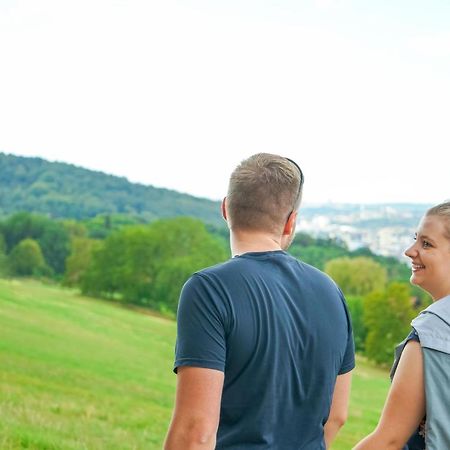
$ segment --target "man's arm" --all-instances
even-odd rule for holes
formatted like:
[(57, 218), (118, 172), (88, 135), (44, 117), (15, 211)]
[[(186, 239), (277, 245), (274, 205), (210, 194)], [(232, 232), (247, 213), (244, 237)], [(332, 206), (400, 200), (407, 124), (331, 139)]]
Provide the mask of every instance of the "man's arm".
[(350, 372), (337, 376), (329, 417), (324, 427), (324, 435), (327, 450), (336, 436), (339, 430), (344, 424), (347, 418), (348, 412), (349, 398), (351, 386), (352, 372)]
[(398, 450), (402, 448), (417, 428), (425, 415), (425, 398), (423, 356), (420, 343), (413, 341), (409, 341), (402, 353), (380, 421), (375, 431), (360, 442), (353, 450)]
[(164, 448), (166, 450), (214, 450), (216, 442), (216, 435), (219, 422), (221, 398), (224, 378), (223, 372), (211, 369), (191, 367), (179, 367), (177, 373), (177, 388), (174, 412), (167, 436)]

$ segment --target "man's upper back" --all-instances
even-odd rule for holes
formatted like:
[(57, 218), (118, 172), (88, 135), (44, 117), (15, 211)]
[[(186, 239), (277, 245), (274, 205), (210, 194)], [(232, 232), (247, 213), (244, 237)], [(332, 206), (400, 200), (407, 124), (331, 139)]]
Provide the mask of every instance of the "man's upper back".
[(323, 425), (328, 415), (336, 376), (354, 368), (353, 346), (350, 323), (342, 294), (330, 278), (318, 270), (298, 261), (282, 251), (266, 252), (246, 253), (223, 264), (206, 269), (194, 275), (186, 284), (181, 295), (178, 319), (178, 335), (175, 367), (186, 366), (203, 367), (225, 371), (225, 377), (217, 442), (217, 449), (323, 449)]

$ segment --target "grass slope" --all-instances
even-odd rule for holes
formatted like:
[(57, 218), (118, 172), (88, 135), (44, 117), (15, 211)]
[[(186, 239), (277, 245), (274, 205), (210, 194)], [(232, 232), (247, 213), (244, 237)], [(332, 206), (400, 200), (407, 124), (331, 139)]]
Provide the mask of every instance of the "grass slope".
[[(172, 321), (141, 314), (100, 301), (83, 298), (73, 291), (28, 280), (0, 280), (0, 449), (37, 449), (42, 450), (65, 449), (161, 449), (172, 408), (176, 377), (171, 373), (176, 325)], [(388, 388), (388, 373), (372, 367), (365, 361), (359, 360), (354, 379), (349, 420), (336, 441), (333, 450), (348, 450), (360, 438), (374, 428)]]
[(175, 326), (173, 322), (140, 314), (102, 302), (83, 298), (68, 290), (46, 286), (30, 281), (0, 281), (0, 449), (26, 448), (31, 449), (159, 449), (171, 412), (176, 376), (171, 374)]

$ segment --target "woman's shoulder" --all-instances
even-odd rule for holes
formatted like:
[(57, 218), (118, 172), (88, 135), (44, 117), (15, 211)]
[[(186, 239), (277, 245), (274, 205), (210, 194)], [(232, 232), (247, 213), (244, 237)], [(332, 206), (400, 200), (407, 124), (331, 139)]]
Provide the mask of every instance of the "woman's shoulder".
[(413, 320), (411, 324), (418, 337), (422, 347), (450, 354), (450, 316), (447, 316), (447, 310), (442, 308), (427, 308)]

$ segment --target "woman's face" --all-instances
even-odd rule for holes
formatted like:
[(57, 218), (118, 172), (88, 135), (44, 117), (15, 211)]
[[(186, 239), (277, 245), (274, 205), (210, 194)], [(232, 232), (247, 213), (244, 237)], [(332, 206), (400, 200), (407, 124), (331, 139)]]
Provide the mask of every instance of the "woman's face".
[(434, 215), (423, 217), (419, 225), (415, 238), (415, 243), (405, 251), (405, 255), (411, 259), (412, 265), (412, 274), (410, 279), (411, 283), (419, 286), (430, 294), (434, 300), (436, 300), (450, 294), (450, 241), (446, 235), (446, 222), (441, 217)]

